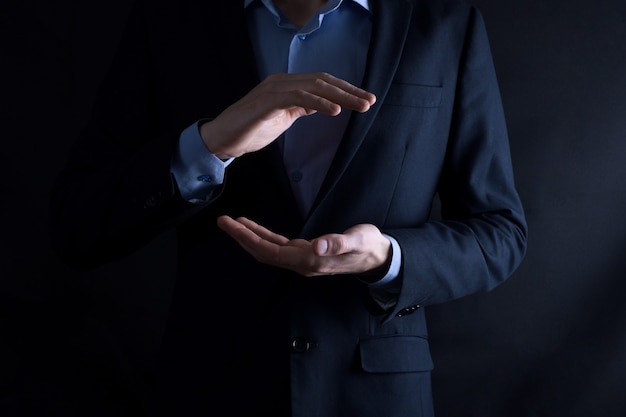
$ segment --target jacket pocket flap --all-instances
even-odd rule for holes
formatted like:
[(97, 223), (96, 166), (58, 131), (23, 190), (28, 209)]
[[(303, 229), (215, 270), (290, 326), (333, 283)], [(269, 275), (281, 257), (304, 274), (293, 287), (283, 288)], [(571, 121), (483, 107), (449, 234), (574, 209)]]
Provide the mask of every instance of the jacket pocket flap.
[(383, 337), (374, 337), (365, 339), (361, 339), (359, 345), (362, 367), (364, 371), (375, 373), (398, 372), (412, 372), (429, 371), (433, 369), (433, 365), (428, 342), (425, 338), (417, 336), (387, 336)]

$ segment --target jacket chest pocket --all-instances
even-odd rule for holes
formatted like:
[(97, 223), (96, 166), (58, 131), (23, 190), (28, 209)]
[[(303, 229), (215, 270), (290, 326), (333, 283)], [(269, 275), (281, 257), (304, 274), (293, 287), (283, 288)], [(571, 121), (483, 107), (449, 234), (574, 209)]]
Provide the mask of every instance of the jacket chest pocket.
[(420, 108), (428, 108), (439, 107), (441, 103), (443, 87), (423, 85), (394, 83), (390, 87), (388, 92), (384, 100), (384, 104), (395, 106), (413, 107)]

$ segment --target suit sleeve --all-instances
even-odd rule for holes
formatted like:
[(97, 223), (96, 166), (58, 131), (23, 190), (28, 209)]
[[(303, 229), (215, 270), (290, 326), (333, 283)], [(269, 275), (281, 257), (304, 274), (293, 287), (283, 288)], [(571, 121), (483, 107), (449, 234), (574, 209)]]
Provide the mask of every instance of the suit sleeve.
[(476, 9), (472, 9), (459, 68), (448, 148), (438, 191), (441, 203), (441, 219), (430, 221), (417, 228), (387, 231), (398, 240), (403, 252), (402, 286), (397, 303), (389, 318), (412, 306), (440, 303), (478, 292), (491, 290), (510, 276), (521, 262), (526, 250), (527, 227), (522, 205), (515, 186), (506, 125), (498, 86), (485, 27), (481, 16)]

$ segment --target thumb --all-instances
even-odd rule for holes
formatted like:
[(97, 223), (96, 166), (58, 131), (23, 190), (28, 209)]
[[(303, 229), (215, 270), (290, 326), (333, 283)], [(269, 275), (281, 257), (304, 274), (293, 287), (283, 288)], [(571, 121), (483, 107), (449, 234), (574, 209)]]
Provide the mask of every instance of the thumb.
[(348, 236), (341, 234), (331, 234), (314, 239), (313, 246), (316, 255), (321, 256), (334, 256), (343, 254), (350, 251), (350, 248)]
[(313, 242), (313, 246), (315, 254), (319, 256), (323, 256), (327, 255), (329, 246), (328, 241), (326, 238), (318, 238)]

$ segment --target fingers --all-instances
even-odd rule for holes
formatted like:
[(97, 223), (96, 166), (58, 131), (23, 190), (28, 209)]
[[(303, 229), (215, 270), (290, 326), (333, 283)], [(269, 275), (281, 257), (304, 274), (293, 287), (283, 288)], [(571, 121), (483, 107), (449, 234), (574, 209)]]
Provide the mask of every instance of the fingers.
[(268, 77), (261, 85), (269, 91), (279, 92), (287, 106), (295, 106), (309, 109), (332, 115), (338, 114), (344, 108), (361, 112), (367, 111), (376, 101), (375, 95), (327, 73), (297, 73), (295, 74), (274, 74)]
[(273, 232), (244, 217), (240, 217), (236, 219), (226, 216), (220, 216), (217, 222), (218, 226), (227, 233), (258, 261), (271, 265), (298, 271), (303, 267), (308, 268), (312, 258), (311, 242), (301, 239), (296, 239), (290, 240), (283, 236)]
[(375, 95), (327, 73), (292, 73), (290, 74), (274, 74), (269, 76), (238, 101), (229, 106), (210, 122), (203, 123), (200, 128), (200, 134), (205, 145), (214, 154), (222, 159), (226, 159), (257, 151), (271, 143), (283, 133), (299, 118), (318, 112), (335, 117), (344, 109), (365, 112), (376, 102)]
[(227, 216), (221, 216), (218, 220), (218, 226), (224, 225), (226, 227), (232, 227), (239, 228), (242, 226), (246, 228), (262, 239), (279, 245), (283, 245), (288, 243), (290, 240), (283, 236), (273, 232), (251, 220), (244, 217), (240, 217), (235, 220)]
[[(220, 216), (217, 222), (218, 226), (229, 235), (244, 249), (252, 255), (259, 261), (265, 263), (273, 265), (280, 261), (281, 257), (279, 251), (281, 245), (265, 239), (256, 233), (245, 224), (241, 222), (248, 219), (239, 218), (235, 220), (227, 216)], [(262, 229), (261, 226), (257, 226)]]

